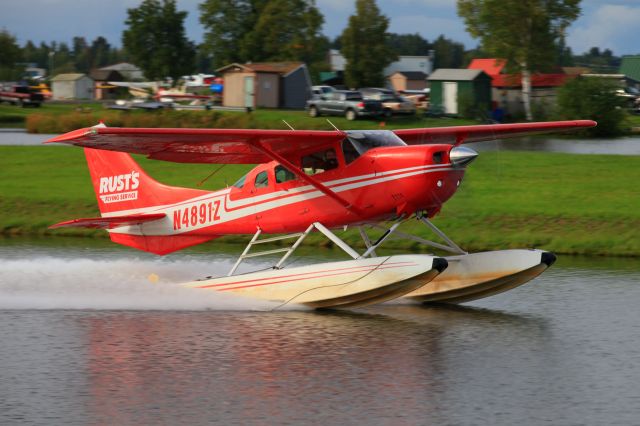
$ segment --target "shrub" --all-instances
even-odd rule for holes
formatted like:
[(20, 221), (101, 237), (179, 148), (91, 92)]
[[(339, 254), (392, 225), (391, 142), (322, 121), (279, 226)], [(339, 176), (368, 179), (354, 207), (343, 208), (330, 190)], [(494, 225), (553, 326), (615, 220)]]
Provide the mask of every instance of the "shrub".
[(467, 92), (463, 92), (458, 94), (458, 116), (468, 119), (477, 119), (485, 121), (489, 118), (489, 112), (486, 105), (484, 105), (474, 98), (472, 94)]
[(615, 136), (624, 132), (625, 111), (623, 109), (623, 99), (616, 95), (618, 85), (614, 82), (602, 78), (580, 77), (570, 81), (560, 88), (558, 92), (558, 112), (563, 119), (590, 119), (598, 122), (598, 126), (587, 129), (588, 133), (594, 136)]

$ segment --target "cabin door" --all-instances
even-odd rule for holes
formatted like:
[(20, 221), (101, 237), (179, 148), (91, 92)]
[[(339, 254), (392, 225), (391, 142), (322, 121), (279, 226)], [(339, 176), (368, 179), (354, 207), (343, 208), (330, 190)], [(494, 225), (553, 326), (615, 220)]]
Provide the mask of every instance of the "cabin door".
[(250, 108), (254, 108), (254, 76), (245, 76), (244, 79), (244, 106)]
[(443, 82), (443, 102), (444, 112), (447, 114), (458, 114), (458, 86), (457, 82)]

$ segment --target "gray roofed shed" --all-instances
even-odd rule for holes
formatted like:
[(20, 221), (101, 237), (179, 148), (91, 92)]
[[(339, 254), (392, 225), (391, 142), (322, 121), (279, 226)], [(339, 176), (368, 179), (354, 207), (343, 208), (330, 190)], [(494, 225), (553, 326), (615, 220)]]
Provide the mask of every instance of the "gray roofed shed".
[(482, 113), (488, 113), (491, 109), (491, 86), (492, 78), (483, 71), (475, 69), (438, 69), (427, 79), (431, 82), (430, 103), (430, 108), (441, 110), (446, 114), (467, 116)]
[(57, 75), (51, 79), (51, 83), (53, 98), (57, 100), (72, 99), (94, 100), (94, 80), (85, 74), (75, 73), (69, 73), (67, 74), (61, 74)]
[(428, 80), (433, 81), (472, 81), (478, 78), (481, 74), (485, 74), (484, 71), (475, 69), (438, 69), (429, 76)]

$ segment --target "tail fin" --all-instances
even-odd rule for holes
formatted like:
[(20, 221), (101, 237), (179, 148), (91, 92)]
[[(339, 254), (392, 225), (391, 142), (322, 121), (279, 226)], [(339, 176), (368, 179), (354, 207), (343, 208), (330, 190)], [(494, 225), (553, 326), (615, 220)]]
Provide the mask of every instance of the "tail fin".
[[(128, 153), (83, 148), (85, 153), (100, 212), (104, 215), (110, 213), (134, 210), (138, 210), (170, 204), (207, 194), (208, 192), (194, 189), (175, 187), (164, 185), (149, 177)], [(138, 214), (144, 211), (137, 211)]]
[[(163, 206), (176, 203), (196, 197), (208, 194), (209, 192), (195, 189), (169, 186), (160, 183), (150, 177), (136, 162), (128, 153), (84, 148), (85, 153), (101, 216), (112, 216), (142, 215), (156, 211)], [(208, 241), (216, 237), (212, 235), (190, 235), (186, 234), (150, 236), (111, 232), (110, 237), (114, 242), (158, 254), (166, 254), (190, 246)]]

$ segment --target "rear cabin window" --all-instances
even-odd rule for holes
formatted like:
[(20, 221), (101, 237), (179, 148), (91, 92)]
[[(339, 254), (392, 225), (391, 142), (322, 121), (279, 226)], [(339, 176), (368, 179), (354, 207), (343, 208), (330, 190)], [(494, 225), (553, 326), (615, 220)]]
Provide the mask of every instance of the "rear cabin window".
[(295, 174), (284, 167), (280, 165), (277, 165), (274, 170), (276, 181), (277, 183), (281, 183), (293, 180), (297, 179)]
[(254, 186), (256, 188), (260, 188), (267, 187), (268, 185), (268, 175), (266, 171), (262, 171), (256, 175)]
[(327, 150), (318, 152), (304, 156), (301, 162), (303, 171), (308, 175), (313, 175), (337, 168), (338, 164), (337, 158), (335, 150), (332, 148)]
[(244, 175), (237, 181), (231, 186), (233, 186), (237, 188), (242, 189), (244, 186), (246, 179), (246, 175)]

